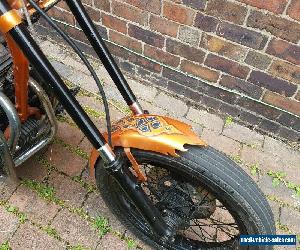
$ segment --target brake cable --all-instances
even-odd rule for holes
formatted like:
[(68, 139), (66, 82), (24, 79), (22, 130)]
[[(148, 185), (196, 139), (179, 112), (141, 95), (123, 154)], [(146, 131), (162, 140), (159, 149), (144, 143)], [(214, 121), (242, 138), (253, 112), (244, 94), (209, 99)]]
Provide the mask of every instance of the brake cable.
[(22, 11), (23, 11), (27, 22), (29, 27), (30, 31), (33, 31), (34, 30), (32, 22), (30, 18), (30, 15), (26, 6), (25, 0), (21, 0), (22, 7)]
[(27, 0), (34, 9), (44, 18), (69, 45), (81, 59), (90, 72), (92, 76), (95, 81), (101, 95), (105, 112), (106, 116), (106, 121), (108, 137), (108, 143), (111, 147), (112, 145), (111, 130), (111, 121), (109, 107), (106, 95), (103, 87), (98, 77), (90, 63), (84, 54), (66, 32), (63, 31), (42, 9), (42, 8), (32, 0)]

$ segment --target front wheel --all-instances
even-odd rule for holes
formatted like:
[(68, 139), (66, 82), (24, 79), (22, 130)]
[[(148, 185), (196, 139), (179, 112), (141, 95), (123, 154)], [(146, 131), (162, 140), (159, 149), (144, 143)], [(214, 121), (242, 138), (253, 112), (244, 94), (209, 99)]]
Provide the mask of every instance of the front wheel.
[[(101, 159), (96, 165), (96, 181), (104, 200), (116, 216), (134, 233), (140, 238), (157, 249), (178, 249), (182, 250), (189, 249), (239, 249), (239, 234), (275, 234), (274, 218), (268, 203), (263, 194), (252, 179), (237, 165), (225, 155), (210, 147), (187, 146), (188, 152), (179, 152), (180, 157), (172, 157), (152, 152), (133, 149), (131, 151), (148, 180), (140, 185), (153, 203), (161, 212), (167, 224), (176, 229), (176, 234), (172, 242), (164, 243), (160, 240), (159, 236), (154, 233), (143, 217), (115, 180), (105, 169)], [(271, 249), (265, 246), (260, 249)], [(258, 249), (257, 245), (254, 249)]]

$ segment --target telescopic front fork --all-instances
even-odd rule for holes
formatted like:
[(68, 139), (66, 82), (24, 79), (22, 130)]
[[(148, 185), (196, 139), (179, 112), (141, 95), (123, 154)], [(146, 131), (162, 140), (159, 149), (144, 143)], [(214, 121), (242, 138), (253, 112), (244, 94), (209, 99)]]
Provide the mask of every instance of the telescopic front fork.
[[(99, 151), (100, 155), (106, 164), (106, 168), (116, 179), (155, 232), (162, 237), (162, 239), (167, 240), (172, 236), (173, 232), (165, 222), (161, 214), (148, 198), (134, 176), (125, 166), (123, 156), (116, 156), (102, 135), (91, 120), (75, 98), (65, 84), (29, 33), (25, 25), (21, 23), (16, 23), (6, 31), (13, 39), (28, 59), (33, 67), (37, 70), (44, 81), (50, 85), (57, 98), (61, 103), (74, 121), (94, 147)], [(0, 1), (0, 26), (7, 27), (13, 23), (12, 16), (12, 11), (7, 1)], [(81, 18), (83, 27), (87, 27), (92, 28), (91, 24), (85, 15), (80, 1), (74, 0), (67, 1), (74, 12), (82, 12)], [(105, 53), (108, 58), (112, 58), (105, 46), (97, 49), (98, 53)], [(106, 61), (106, 67), (114, 67), (113, 61)], [(122, 78), (121, 71), (119, 77), (115, 76), (113, 71), (111, 71), (114, 81), (118, 78)], [(128, 104), (136, 99), (132, 98), (127, 100)], [(128, 85), (127, 93), (132, 93)], [(100, 36), (97, 32), (92, 35)], [(92, 46), (97, 46), (96, 41)], [(122, 87), (119, 84), (119, 89)], [(10, 18), (4, 18), (8, 16)]]

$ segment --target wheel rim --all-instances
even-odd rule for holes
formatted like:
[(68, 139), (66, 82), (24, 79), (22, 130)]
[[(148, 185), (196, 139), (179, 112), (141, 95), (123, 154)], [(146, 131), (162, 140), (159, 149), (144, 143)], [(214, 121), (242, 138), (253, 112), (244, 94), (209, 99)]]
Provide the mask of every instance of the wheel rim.
[[(238, 244), (239, 234), (246, 234), (246, 230), (240, 221), (235, 218), (234, 212), (227, 209), (220, 200), (216, 200), (216, 208), (212, 215), (214, 215), (204, 219), (194, 218), (190, 219), (188, 227), (184, 230), (178, 230), (173, 242), (163, 246), (172, 249), (185, 249), (214, 248), (231, 249)], [(152, 232), (150, 227), (134, 206), (115, 180), (111, 176), (109, 179), (114, 195), (119, 200), (119, 208), (127, 217), (136, 228), (144, 234), (159, 244), (162, 244), (157, 236)], [(139, 163), (142, 170), (147, 177), (147, 182), (143, 183), (142, 187), (152, 202), (158, 207), (160, 203), (161, 195), (155, 192), (153, 185), (159, 185), (159, 183), (152, 183), (154, 178), (149, 175), (149, 169), (162, 169), (170, 174), (172, 178), (173, 178), (182, 185), (187, 185), (187, 178), (181, 178), (182, 174), (175, 171), (169, 172), (170, 166), (161, 164), (160, 162), (155, 162), (155, 160), (143, 159), (139, 159)], [(206, 205), (201, 201), (197, 203), (190, 194), (189, 194), (194, 203), (199, 206)], [(212, 194), (206, 190), (207, 196)], [(195, 182), (191, 183), (195, 186)], [(180, 178), (179, 180), (175, 178)], [(224, 218), (226, 219), (224, 223)]]

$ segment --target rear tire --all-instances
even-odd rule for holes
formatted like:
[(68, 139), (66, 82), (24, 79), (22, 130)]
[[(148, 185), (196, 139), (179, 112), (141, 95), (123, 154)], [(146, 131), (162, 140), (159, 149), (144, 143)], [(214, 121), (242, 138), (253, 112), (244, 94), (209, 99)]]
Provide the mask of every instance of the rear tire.
[[(256, 184), (237, 164), (223, 154), (210, 147), (187, 146), (188, 152), (179, 152), (180, 157), (172, 157), (152, 152), (134, 149), (130, 150), (139, 164), (149, 164), (156, 167), (166, 169), (176, 179), (176, 183), (183, 182), (193, 186), (199, 186), (203, 187), (219, 201), (229, 212), (234, 219), (238, 227), (239, 234), (275, 234), (275, 228), (273, 215), (269, 205), (265, 197)], [(115, 215), (135, 234), (141, 239), (157, 249), (233, 249), (242, 249), (238, 245), (238, 234), (231, 245), (204, 243), (197, 243), (190, 239), (187, 240), (188, 243), (193, 241), (189, 247), (184, 243), (171, 243), (163, 246), (158, 237), (152, 232), (140, 214), (135, 208), (118, 184), (108, 173), (104, 168), (103, 162), (99, 160), (96, 167), (96, 181), (104, 200)], [(256, 247), (247, 249), (272, 249), (272, 247), (265, 246), (260, 248)]]

